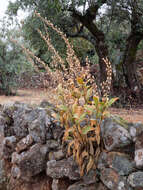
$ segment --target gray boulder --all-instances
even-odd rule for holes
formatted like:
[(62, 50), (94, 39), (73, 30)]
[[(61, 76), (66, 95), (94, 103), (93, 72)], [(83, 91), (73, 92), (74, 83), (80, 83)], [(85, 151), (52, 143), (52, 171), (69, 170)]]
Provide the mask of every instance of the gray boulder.
[(132, 190), (132, 189), (128, 183), (127, 182), (126, 177), (120, 176), (117, 172), (110, 168), (105, 168), (101, 170), (100, 173), (100, 178), (101, 180), (108, 189), (113, 190), (117, 189), (118, 190)]
[(135, 172), (129, 175), (128, 180), (129, 184), (134, 188), (136, 189), (139, 188), (143, 189), (143, 172), (139, 171), (137, 172)]
[(140, 135), (139, 134), (136, 138), (135, 145), (135, 157), (134, 160), (135, 158), (136, 167), (142, 169), (143, 167), (143, 132), (141, 132)]
[(15, 136), (11, 136), (9, 137), (5, 137), (3, 141), (2, 148), (2, 157), (7, 160), (10, 160), (11, 158), (11, 154), (15, 151), (16, 143), (17, 141)]
[(61, 160), (60, 161), (52, 160), (47, 162), (47, 167), (46, 171), (47, 175), (53, 178), (57, 178), (55, 179), (67, 177), (72, 180), (79, 180), (80, 178), (79, 170), (76, 163), (75, 162), (71, 156), (70, 158)]
[(94, 189), (98, 190), (97, 185), (98, 184), (94, 184), (88, 185), (82, 182), (78, 182), (76, 183), (72, 184), (74, 185), (69, 186), (67, 190), (96, 190)]
[(131, 172), (135, 171), (135, 164), (133, 159), (132, 159), (127, 155), (122, 153), (116, 152), (111, 152), (107, 153), (103, 152), (104, 153), (101, 153), (99, 158), (98, 165), (98, 169), (111, 168), (115, 171), (121, 176), (126, 176), (130, 174)]
[(22, 154), (13, 153), (12, 156), (12, 160), (13, 166), (11, 171), (11, 175), (15, 178), (21, 178), (26, 181), (29, 181), (30, 179), (30, 177), (35, 176), (41, 172), (46, 169), (46, 164), (47, 158), (46, 160), (47, 149), (45, 145), (38, 144), (34, 144), (36, 145), (31, 146), (29, 150), (21, 153)]
[(106, 119), (102, 122), (101, 129), (103, 139), (106, 150), (110, 151), (117, 150), (117, 149), (125, 147), (131, 144), (132, 142), (131, 136), (130, 135), (127, 129), (123, 126), (118, 123), (111, 118), (108, 118)]
[(7, 188), (8, 182), (8, 178), (5, 172), (4, 163), (4, 161), (2, 160), (0, 160), (0, 189), (3, 190), (9, 190)]

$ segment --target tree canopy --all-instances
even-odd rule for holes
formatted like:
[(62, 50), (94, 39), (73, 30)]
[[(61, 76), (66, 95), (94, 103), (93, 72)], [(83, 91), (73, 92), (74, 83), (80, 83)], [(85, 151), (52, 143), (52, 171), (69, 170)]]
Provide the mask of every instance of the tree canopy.
[(20, 74), (28, 69), (29, 70), (31, 66), (30, 65), (27, 61), (25, 56), (23, 55), (22, 50), (22, 49), (12, 42), (11, 43), (10, 37), (11, 39), (13, 35), (20, 43), (27, 45), (26, 44), (21, 37), (21, 35), (18, 26), (16, 26), (13, 28), (11, 27), (11, 23), (6, 17), (1, 20), (0, 21), (1, 25), (0, 23), (0, 94), (3, 94), (10, 95), (14, 93), (18, 86), (17, 79)]
[[(95, 55), (99, 57), (94, 59), (99, 63), (102, 82), (106, 79), (106, 66), (103, 59), (108, 58), (114, 63), (114, 82), (119, 84), (119, 79), (123, 79), (124, 83), (134, 94), (142, 89), (142, 84), (139, 82), (136, 71), (137, 67), (135, 61), (137, 52), (139, 45), (143, 38), (143, 0), (73, 0), (40, 0), (36, 1), (32, 0), (17, 0), (13, 3), (9, 2), (8, 12), (9, 16), (16, 15), (19, 9), (26, 10), (30, 13), (24, 21), (25, 39), (30, 40), (31, 44), (36, 50), (37, 55), (44, 59), (48, 64), (50, 61), (50, 56), (49, 56), (45, 46), (43, 45), (43, 41), (39, 38), (39, 34), (36, 32), (36, 28), (40, 28), (44, 32), (44, 26), (38, 19), (33, 16), (35, 10), (48, 19), (49, 19), (56, 25), (62, 29), (71, 40), (77, 49), (80, 47), (80, 42), (76, 47), (77, 41), (83, 39), (86, 45), (82, 45), (81, 49), (84, 53), (78, 55), (82, 57), (85, 55)], [(65, 49), (64, 43), (50, 30), (54, 44), (61, 54), (64, 55)], [(87, 46), (87, 52), (83, 47)]]

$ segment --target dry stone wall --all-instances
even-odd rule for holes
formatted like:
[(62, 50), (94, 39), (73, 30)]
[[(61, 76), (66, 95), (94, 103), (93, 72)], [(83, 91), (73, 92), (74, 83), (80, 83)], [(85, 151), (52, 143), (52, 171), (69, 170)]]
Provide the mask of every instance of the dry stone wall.
[(72, 157), (66, 157), (66, 148), (62, 144), (62, 137), (65, 129), (57, 122), (55, 122), (54, 118), (51, 116), (55, 109), (52, 105), (47, 102), (43, 102), (39, 107), (31, 107), (25, 104), (17, 102), (11, 105), (5, 105), (0, 107), (0, 157), (1, 155), (0, 163), (0, 190), (96, 190), (143, 190), (143, 124), (139, 123), (134, 124), (130, 123), (126, 124), (120, 122), (116, 117), (105, 119), (102, 124), (101, 129), (101, 135), (105, 147), (99, 158), (96, 171), (92, 170), (86, 175), (80, 178), (78, 166)]

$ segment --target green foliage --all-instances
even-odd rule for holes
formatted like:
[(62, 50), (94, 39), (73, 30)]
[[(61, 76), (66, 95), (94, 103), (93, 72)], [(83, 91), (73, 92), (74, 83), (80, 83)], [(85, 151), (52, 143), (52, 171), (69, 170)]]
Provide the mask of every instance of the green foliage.
[(8, 28), (8, 26), (9, 22), (5, 19), (1, 21), (0, 36), (0, 94), (10, 95), (14, 93), (15, 93), (16, 90), (18, 86), (18, 79), (21, 73), (27, 70), (32, 69), (31, 65), (29, 64), (28, 63), (20, 48), (16, 47), (16, 45), (11, 42), (9, 38), (9, 36), (15, 36), (15, 38), (19, 39), (23, 44), (22, 39), (19, 38), (19, 32), (18, 28)]
[(82, 60), (86, 61), (85, 60), (88, 55), (88, 58), (92, 61), (94, 60), (94, 61), (94, 63), (97, 63), (97, 61), (95, 61), (94, 58), (96, 57), (95, 55), (93, 59), (93, 57), (93, 55), (91, 55), (90, 54), (91, 51), (93, 51), (93, 54), (95, 53), (94, 46), (90, 43), (84, 39), (83, 38), (79, 38), (75, 39), (76, 38), (72, 38), (71, 37), (70, 42), (73, 46), (73, 48), (75, 52), (75, 53), (77, 56), (82, 62)]
[[(57, 0), (52, 1), (48, 0), (41, 0), (35, 3), (35, 1), (31, 1), (27, 0), (19, 1), (18, 0), (13, 3), (9, 3), (9, 6), (7, 12), (10, 17), (16, 15), (17, 11), (21, 9), (25, 11), (30, 9), (30, 12), (23, 22), (23, 36), (26, 41), (30, 42), (30, 44), (31, 48), (35, 50), (35, 55), (37, 56), (47, 64), (50, 66), (51, 58), (52, 54), (47, 49), (47, 47), (43, 40), (39, 37), (37, 30), (39, 28), (42, 33), (46, 33), (44, 24), (36, 17), (35, 19), (34, 14), (33, 14), (35, 10), (39, 13), (40, 13), (42, 17), (46, 18), (51, 21), (54, 25), (58, 26), (64, 33), (69, 32), (74, 33), (74, 29), (76, 29), (75, 24), (71, 16), (67, 11), (65, 8), (69, 5), (69, 1), (63, 1), (61, 2)], [(80, 60), (85, 61), (85, 57), (91, 55), (88, 55), (88, 51), (92, 50), (95, 51), (93, 45), (89, 42), (86, 40), (82, 38), (71, 38), (70, 40), (72, 45), (73, 45), (75, 52), (77, 56)], [(49, 35), (50, 33), (52, 43), (63, 59), (66, 59), (66, 47), (64, 42), (58, 36), (53, 30), (49, 29), (48, 30)], [(82, 3), (81, 1), (80, 4)]]
[(58, 99), (60, 103), (58, 107), (59, 112), (56, 116), (57, 118), (65, 128), (65, 132), (63, 138), (63, 142), (68, 143), (68, 155), (74, 154), (73, 156), (79, 166), (80, 172), (81, 177), (91, 169), (96, 169), (96, 161), (100, 153), (100, 142), (101, 144), (100, 135), (100, 129), (101, 123), (105, 117), (109, 116), (108, 109), (118, 98), (113, 98), (109, 100), (108, 98), (103, 98), (101, 99), (93, 93), (95, 93), (93, 88), (88, 86), (88, 81), (86, 81), (86, 76), (76, 78), (76, 86), (72, 82), (68, 89), (64, 89), (60, 84), (58, 90)]
[[(116, 59), (117, 55), (116, 50), (119, 50), (123, 54), (127, 52), (125, 52), (126, 44), (128, 37), (131, 33), (137, 36), (142, 36), (143, 30), (143, 9), (142, 0), (135, 1), (133, 0), (121, 1), (123, 0), (109, 1), (98, 1), (82, 0), (78, 1), (72, 0), (64, 0), (60, 1), (56, 0), (41, 0), (37, 1), (31, 0), (21, 0), (23, 1), (16, 0), (14, 3), (10, 2), (7, 13), (11, 16), (16, 15), (18, 10), (20, 9), (29, 11), (29, 14), (27, 18), (24, 23), (24, 35), (25, 39), (29, 40), (31, 45), (36, 51), (36, 55), (38, 56), (48, 64), (50, 63), (51, 59), (50, 57), (51, 55), (47, 50), (45, 45), (42, 40), (37, 33), (35, 28), (38, 28), (42, 31), (44, 31), (44, 25), (32, 16), (33, 13), (36, 9), (45, 19), (45, 17), (50, 20), (59, 27), (69, 36), (75, 37), (73, 42), (74, 49), (78, 57), (82, 61), (86, 56), (90, 45), (85, 42), (87, 41), (91, 44), (92, 48), (94, 47), (97, 54), (100, 50), (96, 44), (99, 35), (93, 35), (92, 31), (78, 18), (82, 15), (86, 15), (84, 19), (87, 23), (86, 18), (88, 11), (90, 16), (94, 15), (94, 19), (91, 27), (92, 29), (95, 23), (99, 31), (100, 29), (104, 34), (106, 39), (106, 43), (109, 51), (109, 57), (113, 64), (118, 64)], [(64, 57), (66, 52), (65, 45), (62, 40), (58, 38), (54, 32), (48, 31), (51, 32), (53, 42), (56, 48), (59, 52), (62, 57)], [(122, 68), (120, 63), (124, 60), (123, 55), (119, 64), (119, 67), (115, 65), (114, 70), (119, 71), (119, 75), (123, 78), (123, 73)], [(81, 40), (81, 35), (84, 40), (79, 43)], [(98, 61), (97, 57), (96, 55), (96, 60), (92, 59), (93, 61)], [(87, 12), (88, 6), (89, 8)], [(74, 13), (78, 13), (77, 15)]]
[[(61, 19), (64, 15), (61, 11), (61, 3), (57, 0), (52, 1), (42, 0), (38, 1), (38, 2), (26, 0), (22, 0), (24, 1), (15, 1), (14, 3), (10, 3), (7, 12), (7, 13), (11, 16), (16, 14), (14, 13), (20, 9), (25, 10), (27, 10), (28, 13), (30, 8), (30, 12), (29, 14), (27, 13), (28, 16), (25, 19), (23, 23), (22, 30), (23, 28), (23, 34), (22, 34), (25, 40), (29, 42), (32, 49), (34, 49), (35, 55), (42, 59), (44, 62), (50, 66), (51, 58), (52, 53), (47, 50), (47, 47), (43, 40), (44, 39), (39, 38), (39, 34), (36, 29), (38, 29), (44, 33), (46, 33), (45, 29), (45, 25), (36, 17), (35, 19), (34, 12), (35, 10), (39, 13), (45, 18), (45, 17), (50, 20), (55, 24), (53, 25), (60, 25), (59, 20), (60, 17)], [(62, 56), (64, 59), (65, 53), (66, 51), (64, 42), (60, 39), (56, 33), (50, 29), (47, 29), (51, 37), (52, 35), (52, 42), (57, 50)]]

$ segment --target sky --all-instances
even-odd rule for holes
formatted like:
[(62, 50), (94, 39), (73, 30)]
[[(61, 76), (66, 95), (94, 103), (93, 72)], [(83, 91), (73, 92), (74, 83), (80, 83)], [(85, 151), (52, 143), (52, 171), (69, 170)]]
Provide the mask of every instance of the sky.
[[(14, 0), (0, 0), (0, 19), (2, 19), (7, 8), (9, 1), (14, 2), (16, 1)], [(25, 15), (23, 11), (18, 11), (18, 20), (21, 20), (23, 17), (24, 19), (24, 17), (26, 14)]]
[[(6, 11), (8, 4), (9, 0), (0, 0), (0, 19), (2, 19), (4, 15), (5, 10)], [(14, 0), (11, 1), (14, 2)]]

